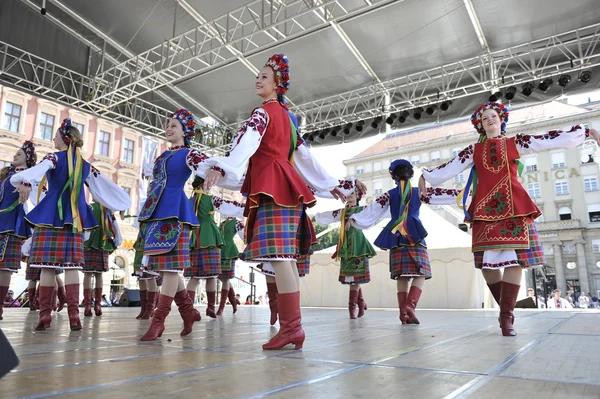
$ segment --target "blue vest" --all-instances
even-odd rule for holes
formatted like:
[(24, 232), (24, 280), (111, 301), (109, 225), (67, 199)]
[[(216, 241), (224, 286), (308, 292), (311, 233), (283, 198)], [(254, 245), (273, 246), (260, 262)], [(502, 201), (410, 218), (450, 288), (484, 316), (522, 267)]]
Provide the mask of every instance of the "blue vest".
[[(24, 218), (25, 214), (24, 208), (22, 204), (18, 204), (15, 208), (8, 212), (4, 212), (0, 213), (0, 234), (9, 233), (9, 234), (25, 238), (31, 236), (31, 230), (27, 225)], [(15, 189), (10, 182), (10, 177), (16, 173), (11, 171), (4, 179), (0, 181), (0, 210), (10, 208), (12, 204), (19, 200), (19, 193), (15, 192)]]
[[(393, 223), (399, 218), (401, 210), (401, 200), (400, 191), (397, 187), (388, 191), (390, 198), (391, 221), (382, 231), (377, 238), (374, 243), (378, 247), (382, 249), (390, 249), (401, 246), (411, 246), (412, 244), (405, 238), (399, 232), (395, 234), (391, 231)], [(407, 228), (408, 232), (415, 244), (420, 244), (426, 247), (425, 239), (427, 232), (423, 226), (419, 218), (421, 203), (419, 196), (418, 188), (412, 188), (412, 198), (409, 204), (409, 208), (407, 218)]]

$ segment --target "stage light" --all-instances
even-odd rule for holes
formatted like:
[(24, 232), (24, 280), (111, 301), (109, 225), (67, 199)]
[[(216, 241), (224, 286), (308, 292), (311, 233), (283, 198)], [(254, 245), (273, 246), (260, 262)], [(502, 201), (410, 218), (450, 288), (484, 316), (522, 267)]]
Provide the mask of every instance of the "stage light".
[(361, 132), (363, 129), (365, 123), (364, 120), (359, 121), (356, 125), (356, 130), (359, 132)]
[(571, 77), (572, 76), (564, 74), (566, 75), (561, 75), (558, 80), (558, 85), (564, 88), (571, 82)]
[(372, 122), (370, 126), (374, 129), (377, 129), (379, 124), (382, 120), (383, 118), (381, 116), (377, 116)]
[(506, 88), (506, 92), (504, 96), (506, 100), (513, 100), (517, 92), (517, 88), (513, 86)]
[(341, 127), (337, 126), (333, 128), (332, 129), (330, 134), (332, 137), (336, 137), (340, 129), (340, 128)]
[(326, 134), (326, 130), (321, 130), (319, 134), (319, 138), (322, 140), (326, 139), (325, 138), (327, 133)]
[(583, 83), (587, 83), (591, 80), (592, 76), (592, 72), (590, 71), (583, 71), (579, 76), (579, 81), (581, 81)]
[(440, 108), (442, 111), (446, 111), (451, 107), (452, 103), (452, 101), (451, 100), (447, 100), (443, 102), (442, 102), (440, 106)]
[(424, 111), (425, 110), (421, 107), (417, 107), (413, 112), (413, 115), (416, 120), (420, 120)]
[(313, 134), (310, 134), (308, 138), (309, 141), (314, 142), (315, 137), (314, 137), (316, 133), (317, 132), (313, 132)]
[(528, 82), (522, 85), (522, 94), (527, 97), (528, 97), (532, 94), (534, 89), (534, 85), (532, 83)]
[(538, 89), (544, 93), (551, 88), (553, 84), (553, 80), (551, 78), (547, 78), (543, 80), (538, 84)]
[(308, 141), (310, 137), (310, 134), (309, 133), (305, 133), (302, 137), (304, 141)]
[(344, 127), (343, 132), (346, 136), (347, 135), (350, 133), (351, 129), (353, 126), (353, 124), (351, 123), (349, 123)]
[(433, 115), (436, 111), (437, 109), (437, 105), (433, 104), (427, 107), (425, 112), (429, 115)]
[(396, 118), (397, 118), (397, 114), (393, 113), (386, 118), (386, 122), (388, 125), (392, 125)]
[(403, 111), (400, 115), (398, 119), (399, 122), (401, 123), (405, 123), (407, 118), (409, 117), (410, 113), (407, 111)]

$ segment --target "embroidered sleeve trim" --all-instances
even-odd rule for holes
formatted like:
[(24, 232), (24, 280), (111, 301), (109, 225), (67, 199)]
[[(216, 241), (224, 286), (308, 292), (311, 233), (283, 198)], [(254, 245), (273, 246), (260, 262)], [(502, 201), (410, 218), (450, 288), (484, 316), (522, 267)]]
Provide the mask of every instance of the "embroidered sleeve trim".
[(389, 193), (384, 193), (384, 194), (376, 198), (375, 201), (377, 203), (383, 208), (384, 207), (389, 203), (390, 197)]
[(42, 159), (44, 160), (48, 160), (52, 162), (53, 163), (53, 167), (55, 168), (57, 164), (58, 158), (57, 160), (57, 156), (53, 153), (49, 153)]
[(197, 170), (199, 165), (208, 159), (207, 155), (197, 150), (190, 150), (187, 156), (186, 157), (186, 162), (189, 167), (194, 170)]

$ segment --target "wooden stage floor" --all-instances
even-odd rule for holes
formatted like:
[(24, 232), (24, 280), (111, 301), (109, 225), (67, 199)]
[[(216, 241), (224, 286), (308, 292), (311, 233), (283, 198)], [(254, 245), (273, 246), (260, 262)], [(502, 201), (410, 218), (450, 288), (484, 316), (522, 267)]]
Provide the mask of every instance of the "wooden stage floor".
[(82, 332), (69, 332), (66, 310), (53, 317), (52, 329), (42, 332), (33, 332), (38, 313), (20, 309), (6, 309), (0, 325), (20, 356), (21, 365), (0, 381), (0, 398), (175, 398), (522, 398), (533, 399), (570, 398), (600, 398), (600, 314), (596, 311), (518, 311), (516, 320), (517, 338), (501, 337), (494, 311), (419, 311), (422, 324), (418, 326), (401, 326), (395, 310), (368, 310), (364, 319), (347, 320), (347, 309), (303, 309), (304, 328), (308, 336), (303, 350), (262, 351), (261, 346), (278, 330), (268, 325), (268, 308), (242, 306), (235, 316), (227, 306), (225, 315), (217, 319), (203, 318), (189, 337), (179, 337), (181, 322), (177, 310), (173, 307), (163, 337), (152, 343), (137, 342), (151, 321), (136, 321), (137, 308), (105, 308), (103, 317), (84, 318)]

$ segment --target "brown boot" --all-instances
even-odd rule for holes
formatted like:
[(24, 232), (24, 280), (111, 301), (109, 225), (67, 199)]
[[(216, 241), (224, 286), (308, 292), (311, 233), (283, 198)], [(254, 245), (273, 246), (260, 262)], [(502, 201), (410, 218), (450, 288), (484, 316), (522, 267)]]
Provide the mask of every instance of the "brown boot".
[(140, 290), (140, 312), (136, 317), (136, 319), (141, 319), (145, 311), (147, 302), (147, 290)]
[(185, 336), (192, 332), (193, 323), (201, 320), (201, 316), (199, 312), (194, 308), (193, 304), (193, 300), (188, 293), (190, 292), (184, 289), (176, 293), (174, 300), (178, 308), (181, 317), (184, 323), (184, 327), (180, 334), (181, 336)]
[(207, 298), (208, 302), (207, 306), (206, 315), (212, 318), (216, 318), (215, 308), (216, 296), (216, 292), (214, 291), (212, 292), (207, 292)]
[(148, 291), (147, 293), (147, 297), (146, 306), (143, 315), (139, 318), (144, 320), (149, 319), (152, 317), (155, 309), (155, 304), (156, 300), (155, 299), (160, 296), (158, 292)]
[(84, 296), (83, 300), (84, 308), (84, 316), (86, 317), (90, 317), (93, 315), (92, 310), (91, 303), (92, 289), (90, 288), (84, 288)]
[(233, 313), (234, 315), (237, 311), (237, 300), (235, 295), (236, 295), (234, 290), (233, 287), (230, 286), (229, 290), (228, 291), (228, 298), (233, 309)]
[(57, 295), (58, 297), (58, 301), (57, 312), (61, 312), (66, 304), (66, 295), (64, 286), (58, 286)]
[(102, 301), (102, 287), (96, 287), (94, 290), (94, 311), (96, 316), (101, 316), (102, 314), (102, 309), (101, 305)]
[(159, 337), (161, 337), (163, 332), (165, 328), (164, 324), (166, 318), (170, 312), (172, 303), (175, 298), (160, 294), (159, 297), (159, 301), (154, 313), (151, 324), (148, 330), (141, 339), (141, 341), (150, 341), (155, 340)]
[(305, 334), (302, 328), (301, 321), (300, 298), (300, 291), (294, 293), (278, 294), (278, 305), (280, 329), (276, 336), (272, 338), (269, 342), (263, 345), (263, 350), (281, 349), (288, 344), (294, 344), (296, 349), (301, 349), (305, 338)]
[(35, 311), (36, 309), (35, 304), (36, 288), (28, 288), (28, 298), (30, 311)]
[[(502, 281), (492, 284), (487, 284), (488, 287), (493, 296), (493, 297), (498, 305), (500, 305), (501, 289), (502, 285)], [(514, 326), (514, 314), (511, 319), (511, 322)], [(499, 317), (497, 321), (500, 321)]]
[(270, 325), (274, 325), (277, 321), (278, 317), (278, 292), (277, 288), (276, 283), (267, 283), (267, 287), (269, 299), (270, 315)]
[(358, 299), (357, 304), (358, 302), (358, 318), (363, 317), (364, 315), (364, 313), (367, 309), (367, 305), (365, 301), (364, 300), (362, 293), (362, 288), (359, 288), (358, 293)]
[(350, 319), (356, 319), (357, 317), (357, 306), (358, 294), (358, 290), (349, 290), (349, 300), (348, 304), (349, 314)]
[(56, 312), (57, 310), (57, 291), (55, 288), (52, 295), (52, 311)]
[(74, 331), (81, 330), (82, 328), (79, 316), (79, 284), (66, 284), (65, 287), (67, 300), (67, 304), (70, 326), (71, 330)]
[(52, 319), (51, 313), (52, 309), (51, 307), (52, 297), (54, 290), (54, 286), (40, 286), (37, 291), (38, 291), (40, 308), (38, 319), (38, 323), (35, 328), (36, 331), (42, 331), (50, 327)]
[(520, 289), (520, 285), (511, 284), (503, 281), (500, 300), (500, 318), (499, 322), (503, 337), (504, 336), (516, 336), (517, 334), (514, 329), (512, 320), (515, 318), (513, 312), (517, 299), (518, 293)]
[(399, 318), (402, 323), (403, 324), (407, 324), (408, 319), (408, 315), (406, 314), (405, 307), (406, 302), (408, 293), (406, 292), (398, 292), (397, 295), (398, 306), (400, 314)]
[(423, 291), (419, 288), (411, 285), (405, 304), (406, 313), (408, 316), (407, 324), (420, 324), (420, 323), (415, 314), (415, 310), (422, 292)]
[(216, 314), (217, 316), (221, 316), (223, 313), (226, 303), (228, 297), (229, 291), (228, 289), (222, 289), (221, 291), (221, 295), (218, 309)]
[(0, 320), (3, 320), (3, 309), (4, 299), (6, 296), (9, 290), (9, 286), (0, 286)]

